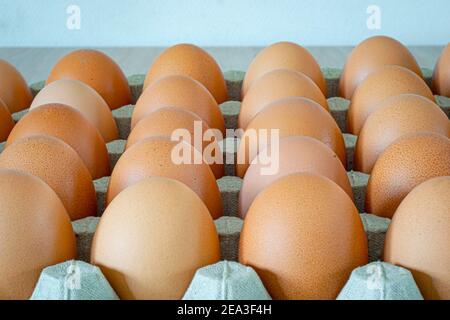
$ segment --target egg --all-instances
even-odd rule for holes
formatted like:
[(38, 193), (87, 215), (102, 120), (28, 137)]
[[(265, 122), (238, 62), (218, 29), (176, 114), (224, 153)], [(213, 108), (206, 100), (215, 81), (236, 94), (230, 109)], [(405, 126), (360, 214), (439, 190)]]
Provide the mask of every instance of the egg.
[(433, 91), (438, 95), (450, 97), (450, 42), (444, 49), (442, 53), (435, 66), (432, 78), (432, 83)]
[(208, 210), (198, 196), (184, 184), (173, 179), (155, 177), (145, 179), (121, 192), (107, 208), (100, 221), (93, 240), (91, 255), (91, 262), (99, 267), (121, 299), (181, 299), (188, 287), (197, 269), (217, 262), (220, 258), (220, 248), (218, 235)]
[(227, 100), (227, 89), (223, 74), (219, 66), (212, 56), (202, 49), (192, 44), (178, 44), (167, 49), (154, 61), (146, 76), (144, 84), (144, 89), (156, 81), (163, 77), (171, 75), (183, 75), (195, 79), (208, 89), (212, 95), (219, 104)]
[(421, 78), (411, 71), (405, 68), (398, 66), (384, 66), (370, 74), (359, 86), (354, 93), (349, 108), (347, 116), (347, 130), (351, 133), (358, 136), (368, 116), (377, 109), (379, 104), (384, 100), (393, 96), (410, 93), (420, 95), (434, 102), (434, 97), (430, 89), (425, 82)]
[(9, 110), (0, 97), (0, 141), (5, 141), (15, 124), (13, 119)]
[(122, 71), (115, 61), (105, 54), (96, 50), (80, 49), (82, 50), (76, 50), (66, 55), (59, 60), (50, 72), (46, 82), (47, 85), (57, 80), (66, 79), (78, 80), (90, 86), (99, 93), (109, 106), (111, 110), (130, 104), (132, 100), (131, 91), (129, 87), (127, 79)]
[(72, 147), (76, 151), (83, 161), (94, 179), (109, 175), (110, 171), (109, 158), (105, 143), (99, 132), (80, 112), (73, 108), (62, 104), (51, 103), (43, 105), (28, 112), (15, 126), (11, 132), (6, 143), (6, 148), (15, 141), (19, 139), (36, 135), (48, 135), (53, 136), (62, 140)]
[(246, 128), (245, 132), (241, 138), (237, 153), (236, 175), (243, 178), (250, 163), (255, 157), (259, 150), (263, 150), (275, 136), (271, 129), (279, 130), (279, 138), (298, 135), (301, 136), (309, 136), (317, 139), (323, 142), (334, 151), (344, 165), (346, 162), (346, 151), (343, 136), (337, 124), (330, 114), (321, 106), (310, 99), (298, 97), (291, 97), (278, 100), (270, 104), (258, 114), (253, 119)]
[(52, 189), (40, 179), (34, 176), (16, 171), (1, 169), (0, 174), (0, 250), (1, 254), (0, 265), (0, 299), (27, 299), (31, 296), (43, 268), (75, 258), (76, 254), (76, 243), (69, 217), (61, 201)]
[(403, 94), (386, 99), (377, 106), (377, 110), (368, 117), (361, 131), (356, 143), (354, 159), (354, 170), (369, 173), (371, 172), (374, 165), (380, 154), (391, 144), (397, 139), (410, 133), (423, 132), (432, 132), (450, 137), (450, 121), (444, 112), (433, 102), (421, 96), (413, 94)]
[[(156, 137), (143, 140), (128, 148), (119, 159), (111, 175), (106, 197), (107, 204), (109, 204), (121, 191), (145, 178), (153, 176), (161, 176), (175, 179), (184, 183), (193, 190), (203, 201), (214, 219), (222, 216), (222, 208), (221, 197), (215, 177), (208, 164), (202, 161), (202, 157), (201, 153), (188, 143), (184, 141), (172, 141), (166, 137)], [(197, 156), (200, 160), (199, 164), (194, 162)], [(190, 157), (187, 160), (184, 156)]]
[(33, 136), (18, 140), (3, 151), (0, 155), (0, 168), (11, 169), (29, 173), (40, 178), (50, 186), (56, 193), (61, 200), (72, 220), (82, 219), (88, 216), (92, 216), (96, 214), (97, 206), (96, 194), (90, 173), (77, 153), (68, 145), (59, 139), (48, 136)]
[(32, 94), (25, 80), (18, 70), (8, 62), (4, 60), (0, 59), (0, 98), (8, 108), (11, 114), (20, 111), (29, 107), (32, 100)]
[(307, 172), (325, 176), (337, 184), (353, 199), (353, 192), (345, 168), (339, 159), (333, 151), (323, 143), (313, 138), (305, 136), (291, 136), (280, 139), (279, 148), (277, 151), (269, 146), (267, 153), (271, 155), (278, 151), (278, 156), (276, 170), (267, 172), (269, 168), (263, 161), (254, 161), (258, 159), (256, 157), (251, 163), (244, 177), (241, 189), (239, 195), (239, 215), (244, 218), (252, 202), (259, 193), (276, 180), (287, 175), (300, 172)]
[(327, 89), (325, 80), (321, 71), (320, 67), (314, 58), (306, 49), (299, 45), (291, 42), (277, 42), (263, 49), (253, 60), (247, 70), (242, 87), (242, 97), (244, 97), (256, 79), (257, 79), (267, 72), (276, 69), (289, 69), (301, 72), (305, 74), (315, 82), (325, 97), (327, 94)]
[(37, 95), (34, 99), (30, 108), (33, 109), (41, 105), (52, 103), (58, 103), (67, 105), (76, 109), (82, 113), (99, 131), (106, 143), (118, 139), (118, 129), (112, 113), (104, 99), (92, 88), (80, 81), (68, 79), (61, 79), (53, 82), (44, 87)]
[[(127, 140), (126, 149), (137, 142), (146, 139), (144, 138), (163, 136), (170, 137), (179, 129), (185, 129), (189, 133), (189, 137), (180, 137), (193, 146), (203, 154), (208, 152), (211, 148), (213, 151), (213, 157), (223, 157), (218, 141), (221, 135), (208, 137), (210, 128), (202, 119), (192, 112), (179, 108), (165, 107), (152, 112), (139, 122), (131, 132)], [(217, 179), (221, 178), (224, 174), (223, 158), (220, 163), (216, 162), (210, 163), (210, 167)], [(207, 140), (202, 138), (211, 138), (212, 141)], [(217, 156), (215, 150), (219, 151)]]
[(367, 241), (363, 226), (357, 210), (351, 199), (337, 184), (322, 176), (306, 173), (287, 175), (272, 183), (257, 196), (250, 208), (245, 219), (240, 237), (239, 261), (255, 269), (273, 299), (335, 299), (349, 277), (353, 269), (367, 263), (368, 259)]
[(395, 65), (402, 66), (412, 71), (422, 78), (422, 72), (414, 57), (404, 45), (395, 39), (385, 36), (376, 36), (366, 39), (354, 48), (348, 58), (339, 81), (339, 95), (347, 99), (351, 99), (355, 90), (362, 81), (371, 73), (382, 66), (389, 65)]
[(450, 176), (430, 179), (414, 188), (401, 203), (394, 215), (386, 235), (384, 254), (385, 261), (401, 266), (410, 270), (422, 294), (425, 299), (439, 299), (446, 300), (450, 299), (450, 254), (448, 247), (450, 240), (450, 204), (449, 200), (450, 188)]
[(368, 182), (366, 197), (366, 212), (375, 214), (384, 217), (391, 218), (400, 203), (413, 188), (426, 180), (434, 177), (450, 175), (450, 139), (444, 136), (434, 133), (418, 133), (414, 134), (410, 134), (398, 139), (386, 149), (379, 157), (374, 166)]
[(298, 96), (308, 98), (318, 103), (328, 111), (328, 104), (326, 98), (315, 83), (308, 77), (302, 73), (293, 70), (285, 69), (278, 69), (266, 73), (256, 80), (248, 91), (243, 99), (238, 119), (238, 127), (245, 129), (248, 124), (254, 116), (260, 112), (268, 104), (282, 98)]
[(163, 78), (146, 88), (138, 100), (132, 115), (131, 125), (132, 129), (139, 121), (152, 112), (164, 107), (175, 107), (184, 109), (195, 113), (207, 123), (209, 127), (217, 129), (225, 134), (225, 123), (221, 112), (214, 98), (202, 84), (195, 80), (184, 76), (175, 75)]

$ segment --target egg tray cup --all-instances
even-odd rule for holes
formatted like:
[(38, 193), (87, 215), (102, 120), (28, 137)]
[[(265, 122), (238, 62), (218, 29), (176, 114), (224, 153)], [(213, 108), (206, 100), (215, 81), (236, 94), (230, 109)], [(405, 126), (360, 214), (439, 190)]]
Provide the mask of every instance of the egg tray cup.
[[(384, 244), (385, 235), (391, 220), (368, 213), (364, 213), (365, 197), (369, 175), (361, 172), (353, 171), (353, 157), (357, 136), (347, 133), (346, 122), (350, 101), (337, 96), (337, 91), (339, 80), (342, 70), (333, 68), (322, 68), (326, 80), (328, 91), (328, 103), (330, 112), (343, 133), (347, 156), (347, 172), (353, 191), (355, 204), (359, 212), (367, 235), (369, 251), (369, 262), (380, 260)], [(243, 223), (242, 219), (237, 216), (239, 192), (242, 184), (242, 179), (236, 176), (234, 164), (225, 164), (225, 175), (217, 181), (221, 194), (224, 211), (223, 216), (215, 221), (220, 240), (222, 260), (237, 261), (240, 235)], [(145, 75), (138, 74), (127, 77), (133, 98), (132, 104), (117, 109), (112, 112), (118, 127), (120, 139), (107, 143), (107, 147), (112, 169), (125, 149), (126, 140), (130, 132), (132, 111), (136, 102), (142, 91)], [(72, 222), (73, 228), (77, 238), (78, 259), (89, 263), (92, 239), (101, 216), (105, 208), (105, 198), (109, 177), (104, 177), (94, 181), (98, 203), (97, 217), (89, 217)], [(220, 105), (227, 129), (236, 129), (238, 116), (240, 108), (240, 92), (245, 73), (241, 71), (228, 71), (224, 73), (228, 90), (229, 100)], [(450, 98), (435, 95), (436, 102), (450, 118)], [(223, 149), (224, 158), (231, 156), (236, 160), (236, 148), (229, 148), (233, 143), (227, 143)], [(43, 88), (45, 81), (41, 81), (30, 86), (34, 96)], [(432, 70), (423, 68), (422, 70), (426, 82), (430, 87)], [(13, 114), (13, 118), (16, 122), (29, 111), (24, 110)], [(0, 150), (2, 150), (5, 143), (1, 143)]]

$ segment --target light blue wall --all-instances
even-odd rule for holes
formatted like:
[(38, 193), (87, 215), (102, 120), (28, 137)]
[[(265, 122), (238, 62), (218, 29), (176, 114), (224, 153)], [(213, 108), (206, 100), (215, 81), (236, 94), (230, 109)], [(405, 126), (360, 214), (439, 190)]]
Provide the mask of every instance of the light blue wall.
[[(450, 0), (337, 0), (333, 1), (319, 0), (280, 0), (276, 1), (254, 0), (134, 0), (126, 1), (96, 0), (0, 0), (0, 46), (165, 46), (180, 42), (190, 42), (205, 46), (263, 45), (280, 40), (290, 40), (306, 45), (353, 45), (365, 38), (375, 34), (385, 34), (390, 35), (409, 45), (441, 45), (450, 41)], [(65, 10), (70, 4), (78, 5), (81, 10), (81, 30), (69, 30), (66, 26), (68, 15)], [(378, 5), (381, 11), (381, 30), (371, 30), (367, 28), (366, 21), (369, 16), (366, 11), (370, 4)]]

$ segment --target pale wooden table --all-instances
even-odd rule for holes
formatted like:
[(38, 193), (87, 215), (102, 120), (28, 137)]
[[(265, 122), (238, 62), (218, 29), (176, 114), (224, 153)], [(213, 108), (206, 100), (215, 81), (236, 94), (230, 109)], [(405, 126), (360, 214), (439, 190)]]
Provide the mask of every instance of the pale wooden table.
[[(0, 48), (0, 59), (4, 59), (15, 65), (24, 76), (29, 83), (37, 82), (46, 78), (52, 67), (60, 57), (74, 49), (70, 48)], [(152, 62), (164, 48), (146, 47), (140, 47), (138, 48), (99, 48), (104, 52), (113, 58), (120, 66), (127, 76), (132, 74), (145, 73), (148, 69)], [(204, 48), (213, 55), (220, 65), (223, 71), (232, 70), (246, 70), (251, 60), (262, 49), (259, 47), (210, 47), (212, 48)], [(351, 51), (351, 47), (307, 47), (322, 67), (327, 67), (342, 68), (348, 55)], [(410, 47), (411, 51), (416, 58), (421, 67), (433, 68), (437, 59), (443, 48), (442, 46), (427, 46), (425, 47)]]

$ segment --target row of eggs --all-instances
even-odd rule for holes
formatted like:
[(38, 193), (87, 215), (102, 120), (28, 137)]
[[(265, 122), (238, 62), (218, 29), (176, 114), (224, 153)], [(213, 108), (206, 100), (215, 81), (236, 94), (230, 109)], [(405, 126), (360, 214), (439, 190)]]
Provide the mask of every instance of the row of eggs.
[[(314, 180), (323, 180), (316, 177), (307, 177), (309, 178), (304, 177), (300, 180), (308, 181), (308, 183), (306, 182), (301, 182), (301, 184), (312, 185), (317, 182), (319, 185), (324, 183), (319, 183), (316, 181)], [(161, 149), (161, 145), (163, 144), (158, 143), (158, 144), (153, 146), (153, 147), (154, 148), (150, 147), (147, 149), (147, 153), (144, 152), (144, 154), (148, 154), (149, 150)], [(162, 199), (166, 199), (166, 202), (159, 200), (154, 199), (154, 201), (148, 203), (148, 204), (153, 206), (157, 203), (161, 202), (164, 203), (168, 203), (167, 200), (167, 198), (162, 198)], [(359, 246), (361, 247), (360, 250), (356, 250), (354, 253), (356, 257), (357, 255), (359, 258), (355, 260), (357, 260), (362, 257), (358, 256), (358, 254), (364, 251), (364, 245)], [(309, 100), (303, 99), (301, 102), (305, 104), (312, 104)], [(294, 101), (293, 104), (297, 104), (300, 99), (288, 99)], [(116, 221), (115, 223), (114, 221), (114, 225), (121, 226), (121, 224)], [(283, 297), (279, 295), (278, 296), (275, 292), (273, 293), (274, 297)], [(311, 191), (311, 190), (315, 190), (315, 188), (306, 187), (308, 188), (305, 188)], [(288, 187), (283, 187), (282, 190), (286, 189), (286, 190), (290, 188)], [(268, 280), (266, 280), (265, 283), (268, 283), (272, 280), (270, 279)], [(317, 144), (316, 140), (310, 139), (311, 140), (315, 143)], [(161, 195), (162, 194), (158, 193), (156, 194), (160, 196), (159, 198), (161, 199)], [(348, 203), (348, 199), (343, 201), (346, 203)], [(128, 204), (131, 202), (125, 201), (123, 202)], [(307, 141), (309, 139), (303, 138), (303, 140)], [(357, 234), (360, 234), (358, 230), (356, 230)], [(116, 277), (121, 278), (121, 276), (117, 275), (116, 276)], [(122, 279), (118, 279), (117, 281), (123, 281)], [(250, 223), (246, 223), (246, 225), (251, 225)], [(270, 284), (265, 284), (269, 287), (270, 287)], [(139, 203), (138, 199), (136, 199), (136, 202)], [(289, 186), (291, 183), (295, 183), (293, 182), (289, 182)], [(156, 139), (157, 141), (162, 140), (160, 139)], [(332, 191), (340, 193), (335, 190)], [(287, 196), (283, 198), (290, 198)], [(326, 187), (322, 186), (321, 188), (325, 188)], [(299, 140), (302, 140), (302, 138), (299, 138)], [(169, 207), (169, 204), (167, 204), (167, 207)], [(253, 232), (249, 233), (251, 234), (255, 233)], [(215, 250), (213, 250), (208, 251), (211, 252)], [(336, 204), (337, 203), (334, 203), (334, 207)], [(216, 242), (212, 241), (213, 244)], [(350, 212), (350, 210), (346, 210), (349, 212)], [(127, 231), (125, 230), (124, 232), (126, 233)], [(115, 276), (111, 276), (109, 278), (113, 277)], [(316, 108), (311, 108), (314, 109), (318, 109)], [(341, 198), (343, 197), (340, 194)], [(360, 243), (363, 243), (361, 240)], [(307, 280), (310, 281), (311, 281), (311, 279)], [(292, 139), (293, 141), (296, 139)], [(167, 183), (169, 182), (165, 182), (163, 183)], [(294, 190), (297, 188), (293, 188)], [(278, 201), (276, 197), (275, 200), (277, 200)], [(345, 209), (345, 205), (343, 208)], [(141, 209), (142, 211), (142, 207), (140, 207)], [(359, 229), (361, 228), (357, 228), (355, 229)], [(244, 236), (243, 234), (243, 238), (244, 240)], [(245, 252), (245, 248), (243, 251)], [(124, 295), (125, 296), (126, 296), (125, 292)], [(327, 148), (324, 149), (328, 150)], [(155, 183), (156, 185), (156, 182), (152, 182)], [(273, 209), (272, 211), (269, 212), (273, 212)], [(291, 103), (290, 100), (289, 103)], [(156, 120), (155, 124), (157, 122)], [(128, 187), (127, 191), (129, 189)], [(130, 191), (129, 191), (130, 193), (132, 192)], [(307, 193), (304, 194), (307, 195)], [(282, 195), (278, 196), (281, 197), (281, 196)], [(105, 225), (107, 225), (106, 222)], [(207, 234), (209, 234), (208, 231)], [(130, 234), (127, 235), (130, 236)], [(359, 239), (358, 236), (357, 239)], [(211, 255), (214, 256), (214, 255), (215, 254)], [(105, 273), (107, 273), (106, 270)], [(161, 183), (163, 184), (162, 181)], [(333, 187), (334, 189), (334, 184)], [(174, 193), (177, 194), (179, 193)], [(123, 207), (126, 208), (128, 207)], [(108, 208), (107, 211), (108, 213)], [(103, 218), (102, 221), (104, 220)], [(244, 246), (246, 245), (241, 245)], [(313, 283), (315, 282), (310, 282)], [(318, 145), (320, 145), (319, 143)], [(148, 184), (150, 184), (149, 182)], [(144, 188), (143, 186), (142, 188)], [(124, 229), (126, 229), (125, 227)], [(99, 230), (101, 230), (100, 228)], [(244, 255), (243, 253), (242, 255)], [(244, 257), (243, 259), (245, 259)], [(359, 261), (361, 261), (360, 259)], [(273, 291), (272, 289), (271, 291)], [(146, 294), (145, 296), (147, 296)], [(128, 297), (130, 297), (129, 295)], [(136, 297), (135, 295), (134, 297)], [(281, 108), (280, 109), (281, 111)], [(325, 184), (326, 186), (326, 183)], [(298, 195), (297, 196), (298, 198)], [(295, 208), (295, 205), (294, 206)], [(345, 233), (344, 234), (345, 236)], [(280, 242), (280, 239), (279, 240)], [(243, 242), (244, 244), (244, 241)]]

